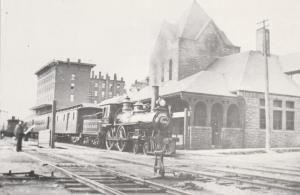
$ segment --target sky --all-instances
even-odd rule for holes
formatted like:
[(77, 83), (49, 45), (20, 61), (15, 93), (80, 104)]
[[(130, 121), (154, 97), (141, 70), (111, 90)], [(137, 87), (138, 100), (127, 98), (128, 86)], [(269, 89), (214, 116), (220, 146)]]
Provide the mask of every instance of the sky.
[[(110, 75), (117, 73), (118, 77), (124, 77), (128, 87), (135, 79), (142, 80), (149, 74), (149, 68), (150, 56), (163, 21), (176, 22), (186, 9), (191, 5), (194, 0), (1, 0), (1, 25), (0, 108), (22, 118), (30, 114), (30, 108), (35, 105), (37, 80), (34, 72), (54, 59), (76, 61), (80, 58), (82, 62), (98, 64), (94, 71), (101, 71)], [(255, 50), (255, 32), (258, 27), (256, 23), (264, 19), (269, 19), (269, 24), (272, 53), (281, 55), (300, 52), (299, 44), (300, 40), (300, 0), (197, 0), (206, 12), (225, 33), (234, 45), (240, 46), (242, 51)]]

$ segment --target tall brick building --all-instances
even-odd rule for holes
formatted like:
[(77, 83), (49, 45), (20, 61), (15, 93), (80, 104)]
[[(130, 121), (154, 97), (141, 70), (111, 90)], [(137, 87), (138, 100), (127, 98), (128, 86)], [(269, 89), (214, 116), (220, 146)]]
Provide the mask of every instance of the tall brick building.
[(76, 62), (72, 62), (68, 59), (67, 61), (56, 60), (51, 62), (39, 69), (36, 73), (38, 81), (37, 88), (37, 99), (36, 106), (32, 108), (38, 114), (42, 114), (51, 111), (53, 99), (57, 101), (57, 109), (60, 109), (84, 103), (98, 103), (107, 98), (124, 93), (124, 87), (125, 83), (122, 79), (117, 81), (116, 74), (112, 81), (107, 74), (105, 80), (100, 74), (98, 79), (95, 75), (93, 71), (91, 75), (91, 69), (97, 65), (93, 64), (83, 63), (79, 60)]
[[(265, 80), (265, 64), (264, 57), (261, 51), (249, 51), (240, 53), (239, 47), (233, 45), (207, 14), (203, 10), (195, 0), (192, 5), (176, 24), (163, 24), (151, 57), (150, 70), (150, 85), (130, 97), (134, 101), (149, 101), (151, 96), (151, 85), (158, 85), (160, 94), (166, 99), (173, 113), (174, 135), (180, 139), (179, 146), (186, 149), (217, 148), (265, 147), (265, 102), (264, 98)], [(270, 96), (271, 147), (280, 147), (300, 146), (300, 87), (284, 73), (282, 68), (284, 65), (277, 55), (270, 55), (269, 60)], [(259, 36), (256, 43), (261, 44), (260, 40)], [(261, 29), (257, 34), (261, 36)]]
[(105, 77), (101, 75), (101, 72), (97, 75), (96, 76), (92, 70), (92, 73), (90, 80), (89, 93), (89, 102), (92, 103), (99, 103), (104, 100), (115, 96), (119, 96), (125, 93), (125, 88), (124, 90), (125, 82), (122, 77), (118, 81), (116, 73), (114, 76), (112, 80), (108, 74), (107, 73)]

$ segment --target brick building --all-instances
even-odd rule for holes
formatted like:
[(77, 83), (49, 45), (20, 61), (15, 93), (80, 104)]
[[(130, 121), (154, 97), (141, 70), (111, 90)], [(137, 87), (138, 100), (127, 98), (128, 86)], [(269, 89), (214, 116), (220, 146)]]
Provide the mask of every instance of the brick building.
[(97, 103), (111, 96), (117, 95), (124, 92), (124, 83), (123, 79), (117, 81), (116, 74), (112, 81), (107, 74), (105, 79), (101, 76), (98, 78), (94, 76), (94, 72), (90, 70), (97, 65), (93, 64), (83, 63), (79, 60), (76, 62), (72, 62), (68, 59), (67, 61), (56, 60), (51, 62), (39, 69), (36, 73), (38, 81), (37, 88), (37, 99), (36, 106), (32, 108), (37, 114), (43, 114), (51, 111), (53, 99), (57, 101), (57, 109), (60, 109), (84, 103)]
[[(151, 96), (151, 85), (159, 85), (160, 95), (166, 99), (173, 113), (174, 135), (179, 138), (179, 147), (187, 149), (218, 148), (265, 147), (265, 105), (264, 101), (265, 77), (265, 64), (264, 57), (261, 51), (249, 51), (240, 53), (239, 47), (233, 45), (207, 14), (203, 10), (195, 0), (192, 5), (176, 24), (163, 24), (151, 57), (150, 70), (150, 85), (130, 97), (134, 101), (149, 101)], [(280, 147), (300, 146), (300, 87), (281, 70), (284, 65), (277, 55), (270, 55), (269, 59), (271, 134), (271, 147)], [(257, 31), (257, 43), (260, 44), (262, 30)]]
[(91, 78), (90, 77), (89, 96), (89, 102), (92, 103), (99, 103), (104, 100), (115, 96), (119, 96), (125, 93), (125, 88), (124, 90), (125, 82), (122, 77), (118, 81), (116, 73), (114, 76), (112, 80), (108, 74), (107, 73), (105, 77), (101, 75), (101, 72), (97, 75), (94, 74), (94, 71), (92, 71)]

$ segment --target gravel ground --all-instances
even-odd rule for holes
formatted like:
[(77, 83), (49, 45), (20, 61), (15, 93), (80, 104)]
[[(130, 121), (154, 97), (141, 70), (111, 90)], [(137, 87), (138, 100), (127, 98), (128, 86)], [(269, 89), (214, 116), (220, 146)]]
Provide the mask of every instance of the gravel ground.
[[(33, 170), (37, 174), (46, 176), (50, 176), (52, 171), (54, 171), (54, 176), (58, 177), (63, 176), (58, 172), (56, 172), (52, 169), (50, 167), (44, 166), (26, 156), (21, 152), (15, 152), (15, 147), (13, 147), (15, 140), (10, 138), (6, 138), (0, 141), (0, 173), (6, 173), (10, 170), (13, 172), (27, 172)], [(24, 180), (6, 180), (0, 177), (0, 194), (3, 195), (21, 195), (19, 194), (26, 195), (66, 195), (71, 194), (66, 190), (65, 190), (63, 186), (57, 184), (53, 181)]]

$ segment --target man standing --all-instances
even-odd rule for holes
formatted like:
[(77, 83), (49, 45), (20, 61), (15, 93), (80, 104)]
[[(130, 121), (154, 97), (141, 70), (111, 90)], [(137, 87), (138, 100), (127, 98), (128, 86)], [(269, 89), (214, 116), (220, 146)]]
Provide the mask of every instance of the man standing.
[(19, 124), (16, 125), (15, 130), (15, 135), (17, 139), (16, 151), (18, 151), (16, 152), (22, 151), (22, 140), (24, 132), (24, 128), (23, 121), (20, 121)]

